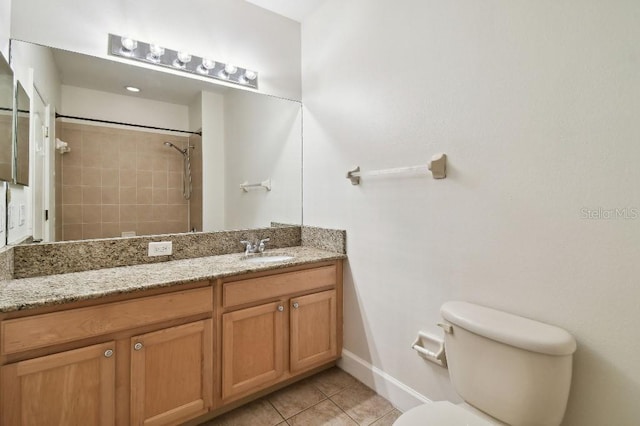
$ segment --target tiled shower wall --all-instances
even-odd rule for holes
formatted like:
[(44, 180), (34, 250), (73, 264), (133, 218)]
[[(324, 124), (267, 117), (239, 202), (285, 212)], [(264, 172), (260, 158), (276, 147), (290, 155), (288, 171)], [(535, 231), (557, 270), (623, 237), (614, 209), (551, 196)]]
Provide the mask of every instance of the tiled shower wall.
[(60, 139), (68, 143), (71, 151), (62, 155), (61, 180), (62, 207), (61, 222), (62, 240), (115, 237), (121, 236), (123, 232), (134, 232), (138, 235), (185, 232), (189, 230), (188, 201), (184, 199), (182, 192), (182, 181), (183, 157), (174, 149), (163, 145), (166, 140), (180, 147), (186, 146), (189, 138), (122, 128), (113, 128), (64, 122), (58, 124)]

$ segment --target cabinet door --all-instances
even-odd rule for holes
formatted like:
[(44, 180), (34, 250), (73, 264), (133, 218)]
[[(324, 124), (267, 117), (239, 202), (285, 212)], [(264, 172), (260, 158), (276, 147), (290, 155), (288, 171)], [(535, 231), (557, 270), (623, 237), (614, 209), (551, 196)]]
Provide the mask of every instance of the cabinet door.
[(212, 405), (213, 386), (212, 381), (213, 356), (212, 337), (212, 320), (208, 319), (132, 337), (131, 342), (131, 425), (157, 425), (176, 424), (185, 419), (206, 413)]
[(332, 290), (294, 298), (290, 300), (291, 310), (290, 321), (290, 367), (292, 372), (304, 370), (331, 360), (337, 356), (337, 333), (336, 324), (337, 320), (336, 297), (336, 290)]
[(2, 425), (97, 425), (101, 426), (114, 425), (115, 411), (115, 365), (114, 342), (105, 343), (6, 365), (0, 369), (2, 403), (0, 419)]
[(223, 399), (242, 393), (277, 380), (284, 372), (284, 314), (285, 308), (283, 302), (275, 302), (224, 314), (222, 318), (223, 329), (222, 388), (222, 395)]

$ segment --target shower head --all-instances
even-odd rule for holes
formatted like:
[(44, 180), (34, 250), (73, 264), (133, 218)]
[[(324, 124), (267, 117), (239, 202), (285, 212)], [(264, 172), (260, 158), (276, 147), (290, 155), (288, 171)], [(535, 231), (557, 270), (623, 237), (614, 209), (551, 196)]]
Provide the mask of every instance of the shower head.
[(170, 142), (164, 142), (164, 145), (175, 149), (183, 155), (186, 155), (187, 153), (188, 148), (185, 148), (184, 150), (177, 147), (177, 146)]

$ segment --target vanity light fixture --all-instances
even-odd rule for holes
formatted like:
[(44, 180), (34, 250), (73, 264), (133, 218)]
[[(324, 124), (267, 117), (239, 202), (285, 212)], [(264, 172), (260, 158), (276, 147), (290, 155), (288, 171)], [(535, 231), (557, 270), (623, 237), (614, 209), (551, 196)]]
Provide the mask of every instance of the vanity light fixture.
[(182, 71), (201, 76), (224, 81), (255, 89), (258, 89), (258, 73), (255, 71), (216, 61), (212, 59), (196, 56), (184, 51), (171, 50), (154, 43), (147, 43), (125, 36), (109, 34), (109, 51), (110, 55)]

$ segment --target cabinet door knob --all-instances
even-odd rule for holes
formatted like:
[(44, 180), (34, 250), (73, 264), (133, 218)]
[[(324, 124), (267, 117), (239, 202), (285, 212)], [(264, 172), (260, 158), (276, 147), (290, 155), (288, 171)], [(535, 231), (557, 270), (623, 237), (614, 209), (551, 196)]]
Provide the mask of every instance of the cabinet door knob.
[(283, 312), (284, 311), (284, 307), (281, 305), (279, 305), (277, 309), (279, 312)]
[(299, 304), (298, 302), (294, 302), (292, 306), (293, 306), (294, 309), (298, 309), (299, 308)]
[(139, 342), (134, 344), (134, 350), (138, 351), (142, 349), (143, 348), (143, 344)]
[(104, 356), (107, 358), (109, 358), (113, 356), (114, 352), (112, 349), (109, 349), (104, 352)]

